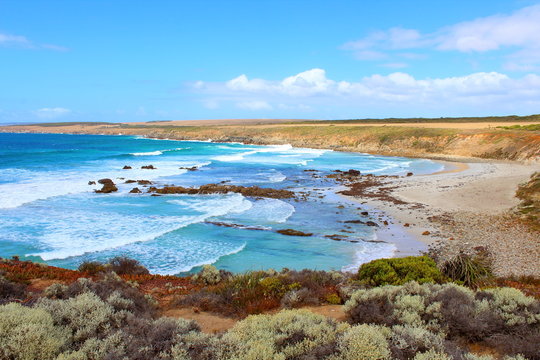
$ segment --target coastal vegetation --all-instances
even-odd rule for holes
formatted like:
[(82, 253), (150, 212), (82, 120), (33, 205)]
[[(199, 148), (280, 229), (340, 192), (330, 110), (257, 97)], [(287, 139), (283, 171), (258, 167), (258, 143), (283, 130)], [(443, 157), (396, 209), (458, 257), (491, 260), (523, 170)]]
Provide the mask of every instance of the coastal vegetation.
[[(303, 121), (285, 122), (281, 121), (253, 122), (246, 121), (244, 125), (238, 122), (194, 126), (192, 122), (171, 121), (171, 120), (132, 124), (128, 123), (54, 123), (19, 126), (3, 127), (1, 131), (26, 132), (64, 132), (80, 134), (128, 134), (180, 140), (195, 140), (225, 142), (239, 142), (262, 145), (289, 144), (299, 147), (320, 148), (401, 156), (438, 158), (455, 156), (513, 160), (534, 160), (540, 156), (540, 131), (538, 127), (540, 115), (524, 116), (478, 117), (448, 118), (405, 118)], [(486, 127), (486, 123), (496, 123), (495, 127)]]
[[(137, 261), (123, 257), (114, 258), (106, 263), (86, 262), (77, 271), (57, 268), (27, 261), (2, 259), (0, 264), (0, 358), (5, 359), (345, 359), (507, 359), (540, 359), (537, 345), (540, 340), (540, 279), (495, 279), (485, 273), (477, 274), (473, 287), (461, 285), (463, 281), (453, 279), (447, 267), (426, 256), (396, 259), (379, 259), (363, 265), (356, 274), (309, 270), (271, 270), (233, 274), (206, 264), (197, 274), (183, 277), (152, 275)], [(233, 327), (219, 333), (204, 333), (194, 320), (162, 316), (166, 310), (184, 307), (193, 309), (196, 313), (217, 313), (238, 319)], [(343, 318), (327, 317), (311, 309), (339, 306)]]

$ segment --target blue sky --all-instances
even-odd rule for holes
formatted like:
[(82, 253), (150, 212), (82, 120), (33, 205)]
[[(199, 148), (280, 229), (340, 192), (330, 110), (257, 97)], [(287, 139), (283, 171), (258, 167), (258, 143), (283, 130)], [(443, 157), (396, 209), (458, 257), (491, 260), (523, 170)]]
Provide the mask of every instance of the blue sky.
[(540, 112), (540, 1), (513, 0), (363, 1), (156, 1), (0, 0), (0, 123), (54, 121), (145, 121), (163, 119), (291, 118), (335, 119), (341, 118), (531, 114)]

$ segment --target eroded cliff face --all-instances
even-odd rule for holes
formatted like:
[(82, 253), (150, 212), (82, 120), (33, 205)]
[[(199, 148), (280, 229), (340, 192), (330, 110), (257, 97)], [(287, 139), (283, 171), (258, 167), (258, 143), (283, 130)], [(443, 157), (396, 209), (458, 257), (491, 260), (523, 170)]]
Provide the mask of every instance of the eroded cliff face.
[(399, 156), (437, 158), (474, 158), (540, 162), (540, 133), (532, 131), (514, 131), (502, 130), (480, 131), (463, 131), (455, 129), (436, 129), (408, 127), (377, 126), (361, 127), (331, 126), (243, 126), (165, 127), (117, 125), (73, 127), (68, 126), (56, 127), (37, 126), (4, 127), (0, 131), (58, 133), (95, 134), (121, 134), (141, 135), (149, 137), (182, 140), (211, 140), (217, 142), (238, 142), (261, 145), (288, 144), (298, 147), (318, 148)]

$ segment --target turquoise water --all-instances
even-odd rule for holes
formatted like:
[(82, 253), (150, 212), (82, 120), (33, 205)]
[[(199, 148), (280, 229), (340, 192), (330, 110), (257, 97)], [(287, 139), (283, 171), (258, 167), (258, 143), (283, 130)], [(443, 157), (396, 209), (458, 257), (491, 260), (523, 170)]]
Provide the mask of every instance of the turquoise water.
[[(358, 219), (362, 208), (335, 195), (332, 187), (336, 185), (323, 177), (335, 170), (358, 169), (364, 173), (383, 174), (425, 173), (440, 170), (441, 165), (429, 160), (388, 157), (279, 146), (256, 146), (243, 144), (157, 140), (128, 136), (0, 133), (0, 257), (9, 257), (13, 255), (41, 260), (56, 266), (75, 268), (84, 260), (104, 260), (117, 255), (126, 255), (137, 259), (155, 273), (176, 274), (189, 271), (207, 262), (234, 272), (266, 268), (280, 268), (353, 269), (361, 263), (384, 256), (391, 256), (396, 248), (393, 244), (368, 242), (377, 238), (374, 229), (360, 224), (348, 224), (347, 234), (358, 243), (332, 241), (324, 236), (345, 230), (343, 220)], [(306, 201), (246, 198), (239, 194), (215, 195), (172, 195), (153, 197), (147, 194), (129, 194), (135, 184), (124, 184), (122, 179), (150, 180), (159, 185), (169, 184), (193, 186), (224, 181), (231, 184), (260, 186), (312, 192)], [(100, 186), (87, 184), (102, 178), (112, 178), (120, 190), (111, 194), (94, 194)], [(279, 234), (274, 231), (287, 228), (314, 233), (312, 237), (293, 237)], [(315, 178), (305, 169), (318, 169), (320, 177)], [(140, 166), (153, 164), (157, 170), (143, 170)], [(232, 227), (217, 226), (216, 222), (236, 225)], [(179, 168), (197, 166), (197, 172)], [(124, 165), (132, 166), (133, 170), (121, 170)]]

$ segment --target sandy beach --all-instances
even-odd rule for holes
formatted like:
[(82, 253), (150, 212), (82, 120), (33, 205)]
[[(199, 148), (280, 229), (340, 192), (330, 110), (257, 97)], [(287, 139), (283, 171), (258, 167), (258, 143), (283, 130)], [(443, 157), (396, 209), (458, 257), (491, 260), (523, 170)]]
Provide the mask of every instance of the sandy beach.
[[(529, 165), (507, 162), (477, 162), (459, 163), (445, 162), (446, 170), (434, 174), (385, 179), (385, 187), (393, 187), (392, 196), (406, 203), (400, 204), (368, 198), (347, 197), (382, 211), (387, 216), (389, 225), (378, 232), (379, 239), (396, 243), (398, 256), (410, 255), (428, 247), (444, 244), (448, 251), (453, 252), (468, 250), (480, 246), (486, 247), (493, 256), (493, 265), (495, 273), (500, 276), (521, 275), (540, 275), (540, 237), (522, 225), (513, 221), (506, 216), (509, 210), (518, 204), (518, 199), (514, 196), (518, 184), (527, 181), (532, 173), (538, 170), (538, 165)], [(422, 242), (423, 246), (414, 240)]]

